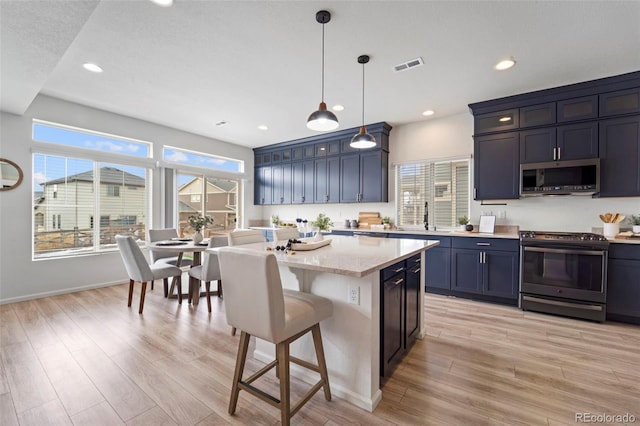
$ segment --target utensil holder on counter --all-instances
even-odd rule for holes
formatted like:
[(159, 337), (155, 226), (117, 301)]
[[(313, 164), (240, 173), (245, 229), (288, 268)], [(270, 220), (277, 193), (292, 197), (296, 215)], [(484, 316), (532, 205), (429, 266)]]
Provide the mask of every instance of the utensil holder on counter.
[(614, 238), (619, 232), (619, 223), (603, 223), (603, 235), (606, 237)]

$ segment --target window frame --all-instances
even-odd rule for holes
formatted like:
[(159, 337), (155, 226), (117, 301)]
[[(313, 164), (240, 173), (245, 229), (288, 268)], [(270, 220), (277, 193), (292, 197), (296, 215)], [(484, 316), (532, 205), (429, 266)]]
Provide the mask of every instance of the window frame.
[[(440, 181), (433, 175), (434, 171), (430, 170), (437, 164), (450, 163), (448, 164), (466, 162), (467, 174), (466, 178), (467, 186), (467, 198), (465, 203), (466, 211), (466, 216), (469, 217), (471, 209), (471, 169), (472, 163), (470, 155), (453, 157), (428, 159), (417, 161), (402, 162), (394, 163), (395, 179), (395, 193), (396, 197), (395, 214), (395, 220), (396, 226), (406, 229), (424, 229), (424, 225), (412, 224), (408, 224), (401, 221), (401, 217), (400, 210), (403, 205), (404, 195), (401, 191), (401, 167), (414, 165), (421, 166), (428, 165), (431, 176), (426, 178), (430, 181), (429, 185), (428, 200), (420, 200), (420, 205), (414, 203), (412, 207), (424, 209), (424, 201), (429, 202), (429, 221), (430, 229), (434, 230), (437, 228), (451, 230), (456, 228), (457, 217), (453, 217), (454, 214), (452, 209), (451, 217), (452, 225), (443, 226), (434, 223), (434, 214), (437, 203), (442, 201), (451, 202), (457, 201), (457, 189), (453, 183), (454, 179), (453, 174), (450, 181)], [(436, 186), (443, 187), (446, 183), (448, 190), (440, 197), (436, 197)], [(423, 185), (423, 188), (427, 185), (426, 181)], [(424, 211), (420, 216), (424, 217)]]

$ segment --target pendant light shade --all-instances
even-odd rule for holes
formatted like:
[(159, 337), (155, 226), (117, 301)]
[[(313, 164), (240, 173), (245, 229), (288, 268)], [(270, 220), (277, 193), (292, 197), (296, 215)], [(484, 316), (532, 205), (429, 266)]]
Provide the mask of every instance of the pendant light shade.
[(322, 25), (322, 78), (321, 101), (318, 110), (312, 113), (309, 117), (307, 123), (307, 128), (318, 131), (327, 131), (336, 129), (339, 125), (337, 118), (332, 112), (327, 110), (324, 100), (324, 25), (330, 21), (331, 15), (328, 11), (323, 10), (316, 12), (316, 21)]
[(368, 63), (370, 59), (368, 55), (362, 55), (357, 58), (358, 63), (362, 64), (362, 125), (359, 132), (355, 135), (353, 137), (350, 143), (351, 148), (364, 149), (371, 148), (376, 146), (376, 141), (374, 137), (367, 132), (364, 122), (364, 64)]

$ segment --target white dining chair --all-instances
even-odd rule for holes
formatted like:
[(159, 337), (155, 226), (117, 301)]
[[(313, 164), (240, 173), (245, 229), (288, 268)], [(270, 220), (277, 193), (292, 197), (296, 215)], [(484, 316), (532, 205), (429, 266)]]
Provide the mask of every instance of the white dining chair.
[(238, 229), (228, 234), (228, 246), (234, 246), (253, 243), (262, 242), (266, 242), (263, 232), (259, 230), (247, 229)]
[(177, 277), (178, 296), (179, 303), (182, 304), (181, 287), (181, 276), (183, 271), (178, 267), (165, 263), (149, 264), (141, 249), (131, 236), (116, 235), (116, 241), (126, 269), (130, 279), (129, 285), (128, 304), (129, 308), (132, 302), (134, 282), (141, 282), (142, 286), (140, 299), (139, 314), (142, 314), (144, 305), (147, 282), (152, 282), (157, 279), (163, 279), (164, 283), (165, 293), (168, 286), (168, 277)]
[(297, 228), (291, 227), (287, 227), (283, 228), (277, 228), (273, 230), (273, 237), (274, 241), (287, 241), (290, 239), (296, 239), (300, 238), (300, 233)]
[[(240, 390), (244, 390), (280, 409), (282, 425), (289, 425), (291, 417), (322, 387), (326, 401), (332, 400), (319, 323), (333, 315), (333, 304), (329, 299), (312, 294), (283, 289), (276, 258), (272, 252), (251, 250), (241, 247), (222, 247), (219, 252), (221, 275), (226, 287), (224, 301), (227, 323), (241, 331), (228, 413), (234, 415)], [(276, 345), (276, 359), (247, 379), (242, 379), (251, 335)], [(290, 402), (290, 382), (289, 365), (290, 361), (320, 374), (320, 379), (302, 398), (293, 408)], [(312, 333), (317, 365), (289, 355), (289, 344), (308, 333)], [(274, 367), (277, 367), (277, 376), (280, 382), (278, 399), (255, 387), (252, 382)]]
[[(212, 281), (217, 281), (217, 291), (212, 293), (222, 298), (222, 282), (217, 254), (213, 253), (205, 252), (204, 259), (201, 265), (195, 266), (189, 269), (189, 276), (194, 278), (198, 281), (197, 288), (192, 288), (190, 279), (189, 293), (189, 303), (191, 303), (194, 292), (199, 291), (200, 283), (204, 281), (208, 308), (208, 312), (211, 312), (211, 295), (210, 286)], [(228, 245), (228, 240), (227, 236), (210, 237), (208, 248), (224, 247)]]
[[(150, 250), (151, 263), (167, 263), (176, 266), (181, 267), (192, 266), (192, 259), (188, 258), (183, 258), (182, 255), (175, 255), (175, 253), (170, 253)], [(178, 237), (178, 233), (176, 229), (170, 228), (165, 229), (148, 229), (149, 237), (148, 241), (151, 242), (163, 241)]]

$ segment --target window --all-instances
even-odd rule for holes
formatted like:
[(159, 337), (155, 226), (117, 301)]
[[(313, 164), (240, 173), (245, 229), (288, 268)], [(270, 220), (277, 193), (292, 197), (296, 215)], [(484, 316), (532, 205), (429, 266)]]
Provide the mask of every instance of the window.
[(221, 171), (240, 173), (244, 171), (244, 162), (242, 161), (209, 154), (185, 150), (173, 147), (165, 146), (163, 149), (163, 160), (168, 162), (187, 165), (207, 169), (211, 169)]
[[(130, 157), (150, 155), (149, 144), (97, 133), (34, 121), (34, 140), (69, 145), (65, 147), (45, 146), (41, 151), (33, 154), (34, 243), (33, 259), (84, 254), (116, 249), (115, 235), (120, 234), (134, 235), (140, 242), (144, 241), (149, 208), (148, 199), (152, 160), (134, 159)], [(87, 150), (96, 150), (95, 159), (91, 159)], [(45, 217), (52, 220), (44, 221)]]
[[(239, 182), (235, 180), (225, 179), (202, 175), (178, 173), (178, 192), (177, 196), (179, 221), (178, 228), (183, 232), (189, 234), (193, 232), (188, 225), (188, 217), (192, 215), (207, 215), (213, 217), (214, 223), (207, 228), (209, 232), (232, 230), (236, 228), (238, 205), (237, 206)], [(205, 236), (210, 235), (205, 232)]]
[(425, 214), (425, 203), (428, 203), (428, 222), (431, 227), (456, 227), (458, 217), (469, 216), (469, 159), (464, 160), (438, 161), (398, 165), (396, 169), (397, 173), (397, 225), (402, 226), (424, 226)]
[[(120, 187), (116, 185), (108, 185), (106, 186), (107, 196), (110, 197), (119, 197), (120, 195)], [(131, 188), (126, 188), (129, 189)]]

